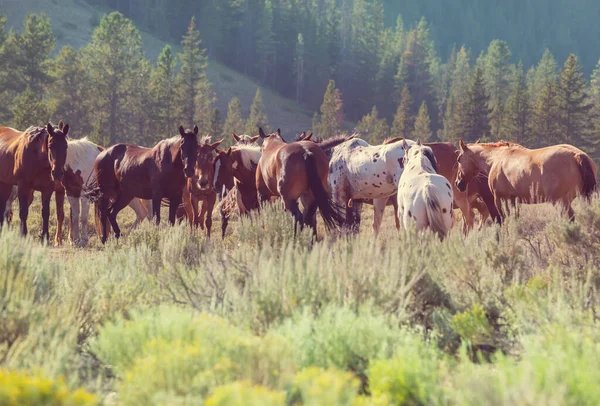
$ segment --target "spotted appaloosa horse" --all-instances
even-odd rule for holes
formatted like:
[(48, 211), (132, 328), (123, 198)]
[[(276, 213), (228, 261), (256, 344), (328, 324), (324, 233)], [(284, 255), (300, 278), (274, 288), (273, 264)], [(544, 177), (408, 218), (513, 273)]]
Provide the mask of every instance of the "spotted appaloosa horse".
[[(279, 130), (275, 133), (266, 136), (261, 127), (258, 134), (263, 138), (262, 153), (256, 173), (257, 190), (263, 202), (273, 196), (280, 196), (285, 204), (286, 209), (293, 214), (297, 224), (311, 226), (316, 235), (316, 212), (318, 208), (327, 228), (331, 230), (343, 224), (344, 219), (341, 206), (337, 206), (332, 200), (327, 189), (328, 161), (327, 157), (321, 148), (313, 142), (307, 141), (295, 142), (288, 144), (282, 138)], [(304, 213), (300, 212), (297, 200), (301, 197), (304, 208)]]
[(399, 183), (397, 196), (398, 202), (398, 214), (402, 227), (406, 230), (412, 223), (416, 223), (417, 230), (422, 230), (428, 228), (443, 238), (447, 235), (453, 224), (453, 190), (448, 180), (444, 176), (437, 174), (437, 166), (431, 147), (423, 146), (418, 140), (416, 145), (409, 146), (403, 139), (402, 146), (406, 151), (404, 159), (404, 170)]
[[(346, 223), (349, 228), (355, 229), (355, 212), (360, 212), (361, 204), (360, 199), (372, 199), (374, 208), (374, 218), (373, 229), (375, 234), (379, 232), (384, 210), (389, 197), (395, 195), (403, 168), (402, 160), (405, 154), (399, 139), (382, 145), (372, 146), (360, 138), (354, 138), (335, 147), (332, 152), (328, 181), (335, 203), (346, 208)], [(414, 141), (407, 141), (408, 145), (413, 145)]]
[(145, 200), (152, 199), (153, 216), (159, 224), (162, 199), (169, 200), (169, 222), (173, 225), (176, 219), (176, 213), (181, 201), (186, 179), (194, 176), (198, 145), (198, 126), (192, 131), (179, 127), (180, 135), (161, 141), (152, 148), (146, 148), (129, 144), (117, 144), (103, 151), (97, 158), (94, 165), (95, 183), (92, 190), (87, 192), (98, 200), (98, 207), (96, 214), (102, 227), (102, 244), (108, 239), (108, 226), (106, 220), (108, 219), (114, 230), (116, 239), (120, 237), (121, 232), (117, 222), (117, 214), (136, 197)]
[(67, 153), (67, 138), (69, 127), (61, 121), (56, 128), (49, 123), (44, 127), (30, 128), (24, 132), (7, 127), (0, 127), (0, 214), (0, 226), (4, 223), (6, 204), (13, 190), (13, 186), (18, 186), (19, 210), (21, 225), (21, 234), (27, 235), (27, 221), (32, 194), (34, 190), (42, 192), (42, 239), (49, 240), (49, 228), (50, 200), (55, 188), (55, 182), (62, 180)]

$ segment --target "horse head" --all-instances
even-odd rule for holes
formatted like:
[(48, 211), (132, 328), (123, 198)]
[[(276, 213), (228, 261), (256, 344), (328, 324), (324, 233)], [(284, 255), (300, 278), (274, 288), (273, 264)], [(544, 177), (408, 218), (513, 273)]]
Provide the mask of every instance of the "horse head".
[(179, 128), (179, 132), (181, 137), (180, 152), (181, 159), (184, 167), (184, 173), (185, 177), (190, 178), (194, 176), (194, 170), (196, 162), (198, 143), (197, 137), (199, 130), (197, 124), (193, 130), (185, 130), (182, 125)]
[(232, 150), (231, 147), (226, 151), (220, 150), (216, 150), (216, 155), (213, 161), (213, 182), (214, 188), (220, 201), (222, 197), (223, 188), (230, 191), (233, 187), (234, 183), (233, 171), (231, 157)]
[(463, 192), (466, 190), (469, 183), (479, 172), (479, 165), (474, 152), (464, 143), (462, 139), (459, 142), (460, 151), (457, 159), (458, 169), (455, 184), (458, 189)]
[(194, 178), (196, 184), (195, 186), (201, 191), (206, 191), (213, 186), (214, 170), (213, 163), (214, 157), (213, 153), (222, 142), (223, 140), (210, 144), (210, 137), (204, 137), (198, 145), (197, 148), (197, 154)]
[(257, 135), (252, 137), (248, 135), (241, 135), (239, 136), (234, 133), (232, 133), (233, 138), (234, 138), (238, 145), (254, 145), (256, 142), (260, 137), (260, 135)]
[(58, 181), (62, 180), (64, 173), (64, 169), (67, 157), (68, 140), (69, 124), (65, 125), (62, 120), (61, 120), (56, 128), (50, 123), (47, 124), (47, 129), (48, 135), (44, 149), (47, 151), (48, 159), (51, 169), (51, 176), (54, 181)]
[(268, 135), (265, 134), (262, 128), (259, 128), (259, 136), (264, 140), (262, 146), (263, 149), (267, 148), (271, 143), (279, 141), (285, 143), (285, 140), (281, 137), (281, 133), (280, 129), (277, 129), (277, 131)]
[(416, 144), (409, 145), (406, 140), (402, 140), (402, 147), (405, 151), (405, 155), (403, 159), (404, 164), (405, 168), (409, 162), (418, 161), (420, 166), (428, 170), (432, 170), (436, 173), (438, 173), (437, 161), (431, 148), (432, 147), (426, 146), (421, 144), (420, 140), (417, 140)]

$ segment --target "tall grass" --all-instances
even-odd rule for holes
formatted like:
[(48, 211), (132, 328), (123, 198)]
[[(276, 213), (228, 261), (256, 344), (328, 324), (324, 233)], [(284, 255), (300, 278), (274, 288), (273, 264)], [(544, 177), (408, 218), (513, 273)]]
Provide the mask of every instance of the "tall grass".
[(459, 224), (444, 242), (429, 234), (395, 231), (391, 215), (385, 218), (383, 230), (377, 238), (371, 235), (369, 214), (363, 221), (363, 230), (356, 236), (330, 235), (316, 242), (308, 229), (294, 236), (292, 218), (275, 204), (251, 218), (233, 221), (226, 239), (207, 239), (202, 232), (191, 233), (187, 225), (158, 227), (146, 222), (126, 237), (102, 247), (93, 238), (89, 249), (45, 247), (33, 238), (22, 239), (14, 227), (0, 231), (0, 368), (38, 373), (66, 383), (73, 391), (80, 386), (94, 393), (100, 401), (115, 401), (120, 404), (239, 404), (239, 392), (257, 404), (481, 404), (596, 404), (599, 374), (598, 319), (600, 300), (600, 200), (596, 196), (590, 204), (576, 201), (576, 221), (572, 223), (550, 205), (521, 208), (521, 218), (510, 217), (501, 227), (491, 225), (462, 236)]

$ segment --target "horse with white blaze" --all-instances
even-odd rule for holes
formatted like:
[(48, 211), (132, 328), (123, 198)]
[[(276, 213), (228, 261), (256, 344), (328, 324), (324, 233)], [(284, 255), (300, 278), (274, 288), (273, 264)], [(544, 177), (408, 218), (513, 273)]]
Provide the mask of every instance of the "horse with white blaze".
[(437, 174), (437, 164), (432, 149), (422, 145), (418, 140), (416, 145), (409, 146), (404, 140), (401, 146), (407, 151), (404, 160), (404, 170), (398, 188), (398, 214), (402, 228), (407, 229), (412, 223), (416, 223), (417, 230), (423, 230), (428, 228), (439, 235), (442, 239), (447, 235), (453, 224), (453, 190), (448, 180), (444, 176)]

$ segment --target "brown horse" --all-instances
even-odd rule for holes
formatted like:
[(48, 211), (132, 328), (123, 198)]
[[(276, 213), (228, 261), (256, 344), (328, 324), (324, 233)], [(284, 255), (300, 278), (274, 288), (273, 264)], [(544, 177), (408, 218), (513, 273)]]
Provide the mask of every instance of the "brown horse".
[(596, 167), (592, 160), (582, 151), (570, 145), (565, 144), (532, 150), (515, 143), (505, 142), (466, 145), (460, 140), (460, 154), (458, 158), (458, 175), (455, 183), (459, 190), (465, 190), (470, 181), (481, 173), (487, 175), (489, 187), (494, 196), (495, 204), (503, 217), (501, 201), (509, 201), (514, 205), (518, 202), (529, 204), (548, 202), (561, 205), (565, 208), (570, 219), (574, 220), (574, 212), (571, 205), (577, 194), (589, 198), (596, 187)]
[[(187, 186), (183, 192), (183, 207), (188, 218), (189, 222), (192, 227), (199, 227), (203, 230), (206, 225), (207, 236), (210, 237), (212, 225), (212, 213), (217, 197), (215, 189), (213, 153), (223, 140), (209, 144), (210, 137), (204, 137), (198, 146), (197, 156), (194, 177), (187, 179)], [(202, 208), (200, 214), (198, 212), (198, 204), (202, 200)]]
[[(31, 197), (34, 190), (42, 193), (42, 239), (49, 240), (49, 229), (50, 200), (55, 188), (55, 182), (62, 180), (67, 153), (67, 138), (69, 126), (60, 121), (57, 129), (48, 123), (46, 127), (30, 128), (24, 132), (7, 127), (0, 127), (0, 213), (5, 213), (6, 204), (12, 192), (13, 185), (18, 185), (19, 211), (21, 223), (21, 232), (23, 236), (27, 234), (27, 221)], [(4, 221), (4, 214), (0, 218), (0, 227)]]
[(87, 192), (97, 200), (96, 216), (100, 217), (99, 221), (102, 226), (102, 243), (106, 242), (108, 235), (108, 218), (117, 238), (122, 234), (116, 220), (118, 213), (136, 197), (145, 200), (152, 200), (153, 215), (156, 219), (157, 224), (160, 223), (160, 210), (163, 197), (169, 201), (169, 221), (172, 226), (175, 222), (177, 210), (182, 200), (183, 189), (186, 185), (186, 179), (194, 176), (198, 145), (198, 126), (192, 131), (179, 127), (180, 135), (161, 141), (152, 148), (146, 148), (129, 144), (116, 144), (99, 154), (94, 165), (95, 181), (94, 190)]
[[(280, 196), (283, 200), (286, 209), (293, 214), (297, 224), (311, 226), (316, 235), (316, 212), (318, 207), (326, 226), (330, 230), (340, 227), (344, 222), (343, 209), (334, 203), (328, 190), (327, 180), (329, 168), (329, 161), (324, 151), (316, 143), (309, 141), (303, 141), (287, 144), (281, 136), (279, 128), (276, 133), (266, 135), (260, 127), (259, 134), (263, 140), (262, 153), (256, 173), (256, 186), (262, 202), (273, 196)], [(304, 207), (304, 213), (301, 213), (297, 201), (300, 197)]]

